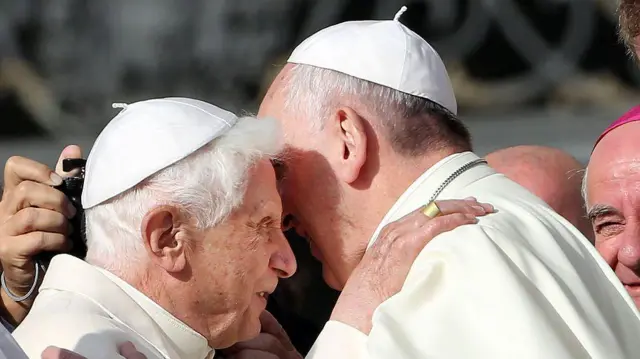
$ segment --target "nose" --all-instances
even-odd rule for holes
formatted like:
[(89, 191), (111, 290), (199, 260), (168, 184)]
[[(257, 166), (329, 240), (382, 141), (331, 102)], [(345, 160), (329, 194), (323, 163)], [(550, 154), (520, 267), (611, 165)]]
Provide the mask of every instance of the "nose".
[(617, 255), (619, 263), (635, 271), (640, 270), (640, 228), (637, 224), (636, 226), (628, 224), (623, 234), (623, 239)]
[(297, 271), (297, 263), (293, 252), (289, 243), (282, 232), (278, 230), (277, 238), (273, 239), (277, 246), (277, 247), (270, 259), (270, 268), (274, 270), (280, 278), (289, 278)]

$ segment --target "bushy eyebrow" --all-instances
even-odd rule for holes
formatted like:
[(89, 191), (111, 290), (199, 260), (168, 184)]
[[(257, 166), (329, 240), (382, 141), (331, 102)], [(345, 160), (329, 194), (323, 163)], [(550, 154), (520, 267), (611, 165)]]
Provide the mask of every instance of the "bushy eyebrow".
[(614, 207), (609, 205), (600, 204), (596, 204), (588, 211), (587, 218), (592, 222), (599, 217), (607, 215), (621, 215), (620, 211)]

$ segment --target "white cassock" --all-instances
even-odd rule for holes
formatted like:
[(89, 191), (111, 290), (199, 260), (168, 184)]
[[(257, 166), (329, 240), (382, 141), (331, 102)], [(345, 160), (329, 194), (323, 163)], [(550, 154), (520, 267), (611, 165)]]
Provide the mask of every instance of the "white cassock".
[(126, 341), (130, 341), (149, 359), (201, 359), (212, 358), (214, 353), (205, 338), (190, 328), (126, 282), (111, 273), (68, 255), (57, 255), (51, 262), (33, 306), (27, 317), (12, 334), (30, 359), (39, 359), (44, 349), (50, 345), (56, 346), (74, 351), (90, 359), (109, 359), (120, 358), (117, 346)]
[[(613, 272), (600, 257), (592, 245), (570, 224), (534, 195), (483, 163), (464, 172), (446, 187), (437, 199), (459, 199), (472, 196), (497, 208), (499, 212), (480, 218), (479, 224), (463, 226), (434, 238), (416, 259), (400, 292), (380, 305), (374, 313), (372, 330), (368, 336), (349, 326), (333, 321), (327, 323), (307, 358), (320, 359), (351, 359), (374, 358), (378, 359), (425, 358), (459, 359), (478, 358), (505, 359), (627, 359), (640, 357), (640, 316), (634, 304)], [(468, 152), (447, 157), (425, 173), (404, 193), (382, 221), (371, 242), (384, 225), (398, 219), (425, 204), (447, 178), (464, 165), (479, 158), (474, 154)]]

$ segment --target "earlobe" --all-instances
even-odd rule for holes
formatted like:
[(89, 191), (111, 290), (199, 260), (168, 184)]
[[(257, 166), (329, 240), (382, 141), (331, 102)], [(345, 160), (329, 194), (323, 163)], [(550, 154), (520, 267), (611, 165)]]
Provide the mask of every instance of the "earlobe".
[(174, 273), (182, 271), (186, 265), (186, 258), (185, 247), (186, 237), (182, 232), (184, 231), (179, 212), (175, 207), (167, 206), (160, 206), (149, 211), (143, 219), (141, 227), (142, 238), (148, 255), (151, 261), (164, 269), (168, 272)]
[(343, 148), (342, 153), (342, 158), (339, 169), (337, 172), (343, 181), (351, 184), (357, 180), (366, 161), (367, 151), (367, 136), (365, 128), (364, 119), (351, 108), (342, 108), (337, 113)]

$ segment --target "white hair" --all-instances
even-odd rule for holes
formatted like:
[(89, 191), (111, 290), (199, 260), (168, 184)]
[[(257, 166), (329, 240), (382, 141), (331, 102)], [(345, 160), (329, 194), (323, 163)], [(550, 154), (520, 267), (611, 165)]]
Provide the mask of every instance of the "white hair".
[(583, 175), (581, 187), (581, 191), (585, 209), (588, 211), (589, 207), (588, 206), (587, 185), (588, 169), (588, 167), (585, 167), (585, 169)]
[(152, 209), (160, 205), (176, 205), (195, 220), (199, 229), (211, 228), (223, 221), (237, 208), (242, 204), (246, 189), (249, 169), (258, 161), (265, 158), (273, 158), (279, 154), (282, 148), (282, 134), (278, 122), (272, 119), (259, 120), (253, 117), (243, 117), (226, 133), (184, 159), (156, 173), (137, 186), (106, 202), (86, 211), (87, 262), (103, 267), (117, 273), (124, 271), (128, 263), (135, 263), (141, 259), (144, 249), (141, 237), (141, 224), (144, 216)]
[(329, 118), (334, 110), (341, 106), (357, 108), (367, 117), (374, 128), (381, 129), (397, 152), (414, 155), (419, 155), (436, 146), (453, 144), (463, 148), (470, 148), (470, 136), (465, 126), (446, 108), (432, 101), (342, 73), (309, 65), (293, 64), (284, 81), (284, 109), (289, 113), (312, 119), (312, 129), (323, 129), (325, 119)]
[(402, 115), (397, 113), (401, 105), (410, 106), (416, 97), (388, 87), (380, 85), (338, 72), (309, 65), (293, 64), (286, 82), (286, 88), (285, 109), (294, 113), (303, 113), (308, 118), (316, 119), (315, 126), (322, 127), (321, 119), (329, 115), (333, 106), (346, 105), (359, 101), (366, 101), (367, 108), (373, 113), (385, 118), (393, 118)]

